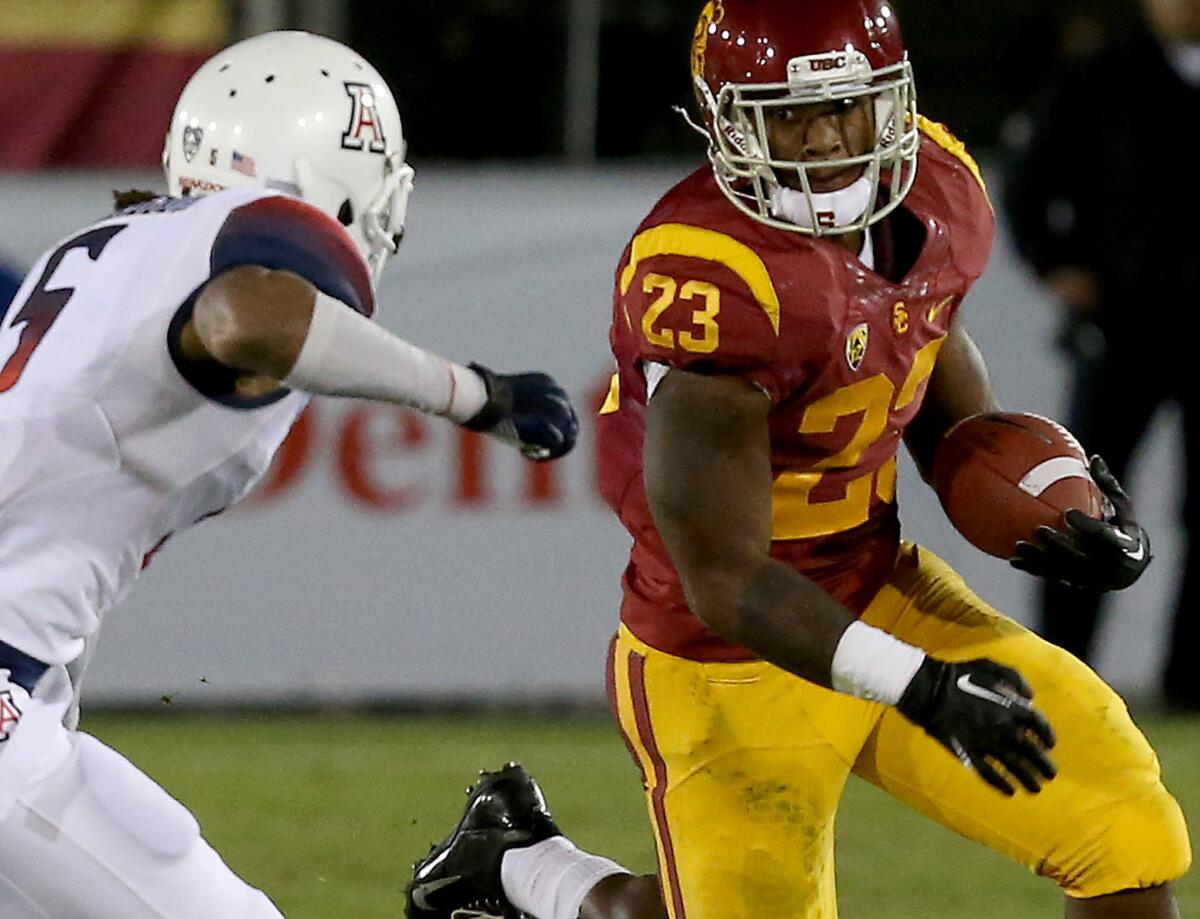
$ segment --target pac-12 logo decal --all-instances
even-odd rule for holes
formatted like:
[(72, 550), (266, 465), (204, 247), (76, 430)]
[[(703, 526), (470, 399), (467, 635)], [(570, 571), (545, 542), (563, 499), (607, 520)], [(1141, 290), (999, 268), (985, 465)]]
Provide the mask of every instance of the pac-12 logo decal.
[(204, 133), (203, 129), (197, 126), (188, 126), (184, 128), (182, 144), (185, 160), (190, 163), (197, 153), (202, 142)]
[(11, 730), (15, 728), (21, 717), (22, 713), (13, 701), (11, 692), (3, 689), (0, 693), (0, 742), (4, 742), (9, 738)]
[(375, 100), (375, 93), (370, 85), (363, 83), (344, 82), (345, 89), (352, 102), (350, 117), (346, 131), (341, 136), (341, 146), (346, 149), (357, 150), (365, 149), (372, 153), (385, 154), (387, 142)]
[(851, 370), (856, 371), (860, 368), (866, 353), (869, 341), (869, 327), (866, 323), (862, 323), (852, 329), (846, 341), (846, 360)]

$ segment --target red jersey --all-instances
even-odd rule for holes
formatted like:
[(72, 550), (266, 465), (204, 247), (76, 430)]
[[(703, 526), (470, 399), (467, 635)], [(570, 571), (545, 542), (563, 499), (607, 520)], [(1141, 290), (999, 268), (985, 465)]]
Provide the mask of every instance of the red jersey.
[(810, 578), (851, 609), (860, 613), (892, 572), (900, 536), (895, 485), (897, 452), (903, 432), (920, 407), (930, 374), (960, 300), (985, 267), (994, 231), (994, 216), (975, 162), (942, 126), (923, 120), (917, 178), (901, 207), (871, 228), (875, 270), (829, 239), (774, 229), (741, 213), (723, 196), (706, 165), (668, 191), (639, 227), (617, 267), (610, 341), (618, 369), (599, 420), (601, 493), (633, 537), (632, 555), (623, 577), (622, 620), (639, 639), (661, 650), (697, 660), (746, 660), (756, 655), (711, 633), (689, 609), (679, 579), (650, 516), (641, 472), (648, 364), (740, 376), (760, 386), (774, 402), (768, 417), (773, 477), (771, 555)]

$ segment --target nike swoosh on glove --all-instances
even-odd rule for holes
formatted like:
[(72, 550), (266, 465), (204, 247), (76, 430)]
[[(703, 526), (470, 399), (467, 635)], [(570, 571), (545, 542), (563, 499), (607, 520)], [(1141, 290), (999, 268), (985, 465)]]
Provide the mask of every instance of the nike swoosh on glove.
[(1100, 592), (1124, 589), (1135, 582), (1152, 560), (1149, 535), (1136, 521), (1131, 500), (1100, 457), (1095, 455), (1090, 462), (1091, 475), (1112, 508), (1104, 520), (1098, 520), (1077, 510), (1068, 510), (1064, 515), (1064, 528), (1040, 527), (1035, 542), (1019, 541), (1009, 564), (1033, 575), (1061, 582), (1080, 589)]
[(1054, 734), (1047, 720), (1032, 706), (1033, 691), (1016, 671), (985, 658), (952, 664), (926, 656), (896, 706), (901, 713), (952, 752), (965, 765), (1007, 797), (1016, 791), (1000, 767), (1032, 794), (1038, 792), (1043, 782), (1056, 776), (1056, 768), (1046, 752), (1056, 744)]

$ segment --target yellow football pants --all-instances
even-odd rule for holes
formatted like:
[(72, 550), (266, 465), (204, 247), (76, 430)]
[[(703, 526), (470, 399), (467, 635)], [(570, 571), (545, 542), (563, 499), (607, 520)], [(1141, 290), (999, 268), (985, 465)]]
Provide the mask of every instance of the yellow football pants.
[(1058, 776), (1038, 794), (1005, 798), (894, 709), (816, 686), (765, 662), (701, 663), (658, 652), (621, 627), (610, 662), (610, 692), (622, 732), (640, 769), (656, 840), (664, 899), (672, 919), (832, 919), (837, 916), (833, 851), (833, 821), (845, 781), (852, 771), (939, 823), (1054, 879), (1070, 897), (1089, 897), (1168, 882), (1182, 875), (1190, 864), (1190, 847), (1181, 810), (1162, 784), (1156, 755), (1130, 719), (1122, 699), (1082, 662), (986, 606), (947, 565), (925, 549), (905, 545), (894, 574), (863, 615), (863, 620), (948, 661), (986, 657), (1018, 669), (1035, 691), (1035, 703), (1056, 730)]

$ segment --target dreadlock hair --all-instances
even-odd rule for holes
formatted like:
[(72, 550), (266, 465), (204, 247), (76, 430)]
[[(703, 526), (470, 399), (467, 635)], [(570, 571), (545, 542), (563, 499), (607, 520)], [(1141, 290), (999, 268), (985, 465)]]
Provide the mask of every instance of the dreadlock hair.
[(118, 213), (129, 207), (162, 197), (161, 193), (143, 190), (131, 189), (127, 190), (113, 190), (114, 213)]

